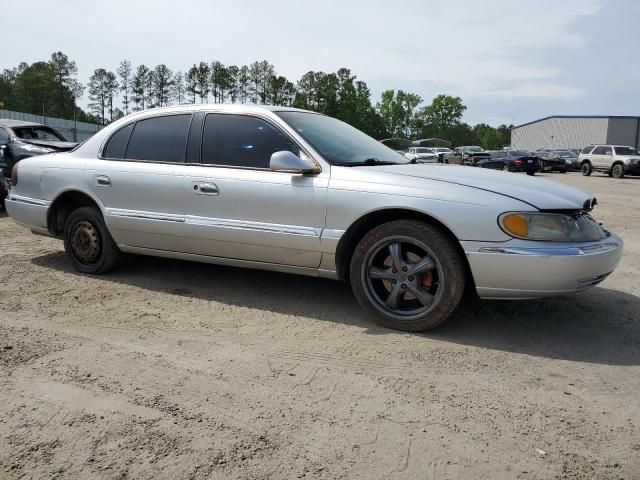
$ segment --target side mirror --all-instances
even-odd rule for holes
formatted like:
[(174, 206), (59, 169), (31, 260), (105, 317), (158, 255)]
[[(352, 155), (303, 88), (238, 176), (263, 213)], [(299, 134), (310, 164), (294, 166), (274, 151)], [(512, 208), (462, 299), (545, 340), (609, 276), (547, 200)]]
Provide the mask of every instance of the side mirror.
[(279, 151), (274, 153), (273, 153), (270, 159), (270, 169), (274, 171), (299, 174), (318, 173), (320, 172), (320, 168), (315, 162), (310, 159), (303, 159), (289, 151)]

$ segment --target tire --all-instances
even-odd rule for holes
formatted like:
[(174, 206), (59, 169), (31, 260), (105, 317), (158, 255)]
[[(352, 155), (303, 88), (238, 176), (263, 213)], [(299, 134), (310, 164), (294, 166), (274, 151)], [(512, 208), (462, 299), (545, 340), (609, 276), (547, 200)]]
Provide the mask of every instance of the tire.
[(99, 211), (93, 207), (81, 207), (70, 214), (67, 220), (64, 231), (64, 246), (67, 258), (75, 269), (79, 272), (87, 274), (100, 274), (111, 270), (117, 261), (120, 253), (107, 228)]
[(527, 171), (526, 174), (530, 176), (534, 176), (536, 172), (534, 171)]
[(624, 172), (624, 168), (622, 164), (617, 164), (612, 167), (611, 172), (611, 176), (614, 178), (619, 179), (623, 178), (625, 174)]
[[(464, 260), (451, 239), (437, 227), (423, 222), (411, 220), (399, 220), (383, 224), (372, 229), (359, 242), (351, 259), (349, 276), (354, 296), (367, 314), (380, 324), (388, 328), (411, 332), (425, 331), (440, 326), (448, 319), (461, 300), (466, 284), (466, 270)], [(416, 268), (416, 273), (412, 275), (411, 268)]]
[(588, 162), (583, 162), (581, 166), (581, 172), (583, 176), (589, 176), (592, 174), (593, 170), (591, 163), (587, 161)]
[(502, 169), (503, 171), (510, 172), (510, 168), (508, 164), (505, 164)]

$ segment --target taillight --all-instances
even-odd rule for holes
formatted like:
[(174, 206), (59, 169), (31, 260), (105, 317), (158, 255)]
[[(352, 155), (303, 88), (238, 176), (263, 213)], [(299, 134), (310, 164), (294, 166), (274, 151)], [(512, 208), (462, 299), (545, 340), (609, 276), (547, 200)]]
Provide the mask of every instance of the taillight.
[(16, 186), (18, 182), (18, 163), (16, 163), (13, 167), (11, 172), (10, 183), (11, 186)]
[(523, 162), (519, 159), (516, 159), (512, 161), (514, 162), (514, 163), (519, 165), (520, 164)]

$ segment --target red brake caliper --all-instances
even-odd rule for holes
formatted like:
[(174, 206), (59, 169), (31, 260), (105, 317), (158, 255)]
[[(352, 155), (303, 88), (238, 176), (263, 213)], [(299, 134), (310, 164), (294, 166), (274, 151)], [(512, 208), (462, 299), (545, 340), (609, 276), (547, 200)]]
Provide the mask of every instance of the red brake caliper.
[(430, 289), (433, 285), (433, 278), (432, 271), (430, 270), (422, 274), (420, 282), (421, 286), (426, 289)]

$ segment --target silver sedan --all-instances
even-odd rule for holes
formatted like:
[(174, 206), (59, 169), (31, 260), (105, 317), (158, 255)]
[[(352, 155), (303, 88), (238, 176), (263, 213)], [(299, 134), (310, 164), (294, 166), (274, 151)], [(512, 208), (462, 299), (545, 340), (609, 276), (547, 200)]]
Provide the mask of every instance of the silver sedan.
[(271, 270), (346, 280), (365, 311), (385, 326), (410, 331), (426, 330), (442, 324), (453, 313), (465, 290), (475, 291), (480, 298), (523, 299), (578, 292), (604, 280), (617, 266), (624, 246), (620, 238), (603, 228), (590, 214), (596, 200), (579, 190), (537, 178), (467, 167), (414, 164), (351, 126), (321, 114), (288, 108), (239, 105), (193, 105), (148, 110), (128, 116), (108, 126), (74, 151), (24, 159), (13, 169), (7, 209), (15, 221), (38, 233), (63, 239), (68, 260), (80, 273), (101, 274), (115, 266), (120, 252), (125, 252)]

